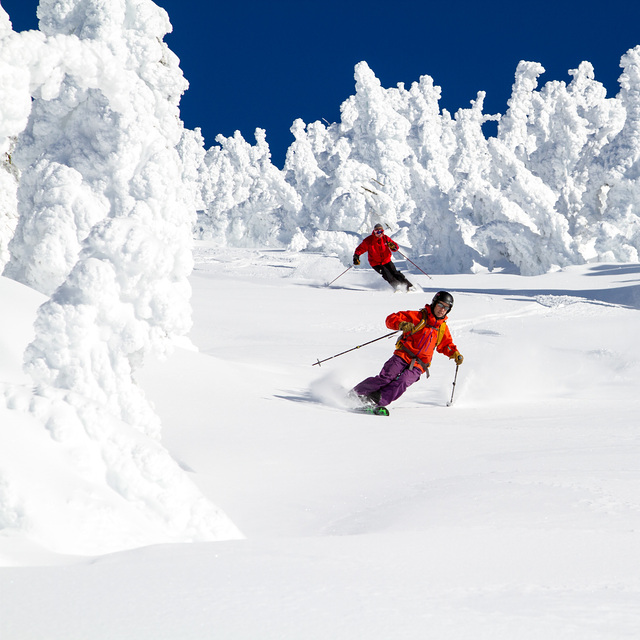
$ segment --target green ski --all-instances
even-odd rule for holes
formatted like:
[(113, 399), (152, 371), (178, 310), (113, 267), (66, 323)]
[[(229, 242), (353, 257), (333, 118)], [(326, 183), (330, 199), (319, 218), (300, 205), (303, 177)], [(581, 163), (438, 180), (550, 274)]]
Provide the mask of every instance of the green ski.
[(365, 413), (375, 415), (390, 416), (389, 410), (385, 407), (373, 406), (362, 406), (353, 410), (359, 413)]

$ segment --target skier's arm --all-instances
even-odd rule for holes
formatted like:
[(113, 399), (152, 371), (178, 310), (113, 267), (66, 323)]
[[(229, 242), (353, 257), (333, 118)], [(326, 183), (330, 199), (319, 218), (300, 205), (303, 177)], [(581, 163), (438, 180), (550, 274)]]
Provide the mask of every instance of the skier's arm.
[(421, 319), (420, 313), (415, 311), (403, 311), (391, 314), (386, 319), (386, 324), (387, 328), (394, 330), (400, 329), (400, 323), (404, 322), (408, 322), (416, 325), (420, 323)]
[(368, 238), (365, 238), (356, 248), (354, 252), (354, 256), (359, 256), (363, 254), (368, 252), (369, 248), (368, 243)]
[(437, 345), (436, 350), (446, 356), (455, 359), (458, 364), (460, 364), (462, 360), (458, 361), (458, 355), (461, 359), (462, 357), (452, 339), (448, 326), (445, 325), (443, 336), (441, 342)]

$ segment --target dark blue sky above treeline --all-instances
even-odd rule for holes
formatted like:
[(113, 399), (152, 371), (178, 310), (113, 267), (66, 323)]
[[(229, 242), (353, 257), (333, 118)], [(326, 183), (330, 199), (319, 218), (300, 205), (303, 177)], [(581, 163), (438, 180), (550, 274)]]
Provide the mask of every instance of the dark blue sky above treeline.
[[(505, 113), (517, 62), (527, 60), (541, 63), (547, 69), (540, 82), (571, 79), (567, 72), (586, 59), (594, 65), (596, 79), (603, 83), (611, 97), (618, 92), (619, 60), (627, 49), (640, 44), (640, 4), (616, 0), (598, 6), (566, 0), (527, 3), (499, 0), (492, 3), (468, 2), (451, 3), (399, 0), (393, 2), (367, 1), (307, 3), (290, 0), (219, 2), (212, 0), (156, 0), (169, 14), (174, 30), (164, 39), (180, 60), (190, 87), (181, 102), (182, 118), (188, 128), (201, 127), (207, 148), (214, 145), (217, 133), (229, 136), (237, 129), (252, 144), (255, 127), (265, 128), (274, 163), (281, 167), (292, 138), (289, 128), (296, 117), (308, 122), (324, 119), (332, 123), (340, 119), (340, 104), (354, 92), (353, 68), (358, 61), (365, 60), (386, 88), (403, 81), (408, 86), (422, 75), (430, 75), (442, 89), (441, 107), (453, 112), (468, 105), (479, 90), (486, 91), (485, 113)], [(37, 27), (36, 0), (0, 0), (17, 31)]]

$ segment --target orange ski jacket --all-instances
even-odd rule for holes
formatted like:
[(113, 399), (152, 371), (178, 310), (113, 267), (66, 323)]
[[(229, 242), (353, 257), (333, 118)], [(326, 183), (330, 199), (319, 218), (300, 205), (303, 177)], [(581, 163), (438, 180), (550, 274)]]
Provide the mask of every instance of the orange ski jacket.
[(424, 373), (428, 368), (435, 350), (451, 358), (457, 352), (457, 348), (453, 341), (446, 322), (446, 317), (437, 320), (429, 308), (429, 307), (415, 311), (403, 311), (391, 314), (386, 319), (386, 326), (393, 330), (398, 330), (400, 322), (412, 322), (416, 327), (413, 332), (404, 333), (397, 342), (394, 354), (402, 358), (412, 367), (416, 366)]
[(391, 252), (398, 251), (399, 247), (393, 240), (384, 234), (377, 236), (373, 233), (366, 237), (355, 250), (355, 255), (361, 255), (366, 252), (369, 263), (372, 267), (386, 264), (391, 261), (392, 256)]

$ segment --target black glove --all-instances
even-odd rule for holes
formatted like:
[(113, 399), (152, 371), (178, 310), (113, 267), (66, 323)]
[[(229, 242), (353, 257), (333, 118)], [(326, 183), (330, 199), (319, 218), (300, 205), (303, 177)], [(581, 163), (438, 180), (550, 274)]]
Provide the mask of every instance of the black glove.
[(353, 264), (356, 265), (360, 265), (360, 259), (359, 255), (355, 254), (354, 253), (353, 260)]

